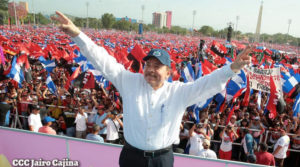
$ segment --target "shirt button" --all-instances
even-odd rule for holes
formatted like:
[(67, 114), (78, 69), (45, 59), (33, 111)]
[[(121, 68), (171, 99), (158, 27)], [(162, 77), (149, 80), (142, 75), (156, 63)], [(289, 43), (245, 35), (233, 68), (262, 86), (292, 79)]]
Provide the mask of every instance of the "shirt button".
[(152, 118), (152, 115), (150, 113), (149, 117)]
[(151, 128), (148, 128), (148, 130), (151, 130)]
[(148, 137), (147, 141), (149, 142), (150, 140)]

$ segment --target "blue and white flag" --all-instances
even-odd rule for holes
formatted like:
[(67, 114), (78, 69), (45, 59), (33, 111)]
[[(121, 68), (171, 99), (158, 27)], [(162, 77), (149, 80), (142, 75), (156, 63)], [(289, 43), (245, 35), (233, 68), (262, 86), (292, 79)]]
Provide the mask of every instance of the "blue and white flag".
[(229, 82), (226, 88), (227, 94), (227, 101), (230, 101), (237, 92), (241, 89), (246, 87), (247, 85), (247, 78), (245, 73), (242, 69), (241, 72), (237, 75), (232, 78)]
[(261, 102), (262, 98), (261, 95), (261, 91), (259, 91), (257, 101), (258, 109), (261, 110)]
[(300, 74), (294, 74), (296, 75), (292, 76), (287, 79), (287, 77), (283, 75), (284, 78), (282, 78), (286, 81), (283, 83), (283, 90), (285, 93), (289, 93), (300, 81)]
[(226, 59), (225, 65), (231, 64), (232, 63), (232, 59), (228, 57), (225, 57)]
[(195, 80), (201, 77), (202, 75), (202, 66), (201, 62), (199, 62), (195, 64), (195, 71), (196, 75)]
[(50, 73), (48, 73), (46, 81), (46, 85), (48, 86), (49, 91), (53, 94), (57, 95), (57, 90), (55, 85), (53, 81), (52, 80)]
[(194, 105), (194, 108), (193, 109), (196, 120), (196, 123), (199, 123), (200, 122), (199, 113), (199, 112), (208, 107), (208, 106), (211, 102), (213, 98), (210, 98), (205, 101), (199, 102), (198, 104)]
[(216, 102), (217, 103), (216, 112), (219, 112), (220, 110), (221, 105), (224, 103), (225, 99), (226, 89), (225, 89), (223, 90), (222, 91), (222, 92), (215, 95), (214, 98), (214, 99)]
[(294, 110), (293, 115), (294, 117), (298, 117), (297, 116), (300, 111), (300, 92), (297, 96), (293, 106), (293, 112)]
[(47, 72), (52, 72), (55, 67), (56, 67), (55, 60), (46, 60), (42, 55), (41, 57), (40, 55), (39, 60), (44, 68), (45, 68)]
[(20, 66), (17, 62), (17, 58), (16, 55), (13, 59), (10, 73), (6, 76), (10, 78), (11, 78), (17, 82), (18, 82), (20, 88), (22, 88), (22, 83), (24, 80), (24, 75), (23, 71)]
[(183, 78), (184, 79), (184, 83), (191, 82), (193, 82), (195, 80), (195, 76), (194, 71), (191, 64), (189, 63), (187, 63), (186, 67), (181, 71), (181, 75)]

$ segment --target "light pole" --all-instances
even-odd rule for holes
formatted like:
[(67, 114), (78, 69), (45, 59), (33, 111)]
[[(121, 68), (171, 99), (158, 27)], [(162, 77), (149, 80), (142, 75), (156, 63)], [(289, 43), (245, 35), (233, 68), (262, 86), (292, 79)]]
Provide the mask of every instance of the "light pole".
[(87, 12), (86, 24), (86, 28), (89, 28), (89, 23), (88, 16), (88, 12), (89, 2), (86, 2)]
[(32, 0), (32, 7), (33, 17), (34, 27), (36, 24), (35, 14), (34, 7), (34, 0)]
[(141, 21), (143, 24), (144, 21), (143, 20), (145, 7), (144, 5), (141, 6), (142, 12), (142, 17)]
[(235, 37), (237, 40), (237, 36), (238, 26), (238, 22), (240, 18), (238, 17), (240, 16), (236, 16), (236, 26), (235, 33)]
[(288, 38), (291, 22), (292, 24), (292, 20), (290, 18), (288, 21), (288, 29), (286, 37), (287, 42), (288, 42)]
[(193, 16), (192, 29), (192, 35), (194, 35), (194, 24), (195, 20), (196, 10), (193, 10)]

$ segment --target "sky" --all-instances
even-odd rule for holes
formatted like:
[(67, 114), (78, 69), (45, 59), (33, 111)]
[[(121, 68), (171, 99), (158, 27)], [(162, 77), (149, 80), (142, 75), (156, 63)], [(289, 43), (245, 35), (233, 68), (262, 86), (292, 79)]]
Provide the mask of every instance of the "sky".
[[(208, 25), (217, 30), (227, 27), (230, 22), (234, 24), (234, 28), (244, 33), (249, 32), (255, 33), (261, 0), (15, 0), (16, 2), (20, 1), (24, 1), (28, 2), (30, 12), (34, 11), (46, 14), (53, 14), (57, 10), (70, 15), (81, 17), (86, 17), (88, 8), (88, 16), (93, 17), (100, 18), (103, 13), (111, 13), (116, 17), (123, 17), (127, 16), (134, 19), (141, 20), (142, 18), (142, 5), (145, 5), (144, 15), (143, 19), (145, 23), (152, 23), (152, 12), (159, 12), (172, 11), (172, 25), (176, 25), (188, 28), (192, 28), (193, 22), (193, 13), (194, 9), (196, 12), (194, 24), (194, 28), (198, 29), (204, 25)], [(289, 34), (300, 38), (300, 0), (264, 0), (263, 7), (261, 33), (275, 34), (276, 33), (282, 33), (286, 34), (288, 31), (288, 20), (291, 19)], [(89, 5), (87, 9), (87, 1)], [(239, 19), (237, 23), (237, 15)]]

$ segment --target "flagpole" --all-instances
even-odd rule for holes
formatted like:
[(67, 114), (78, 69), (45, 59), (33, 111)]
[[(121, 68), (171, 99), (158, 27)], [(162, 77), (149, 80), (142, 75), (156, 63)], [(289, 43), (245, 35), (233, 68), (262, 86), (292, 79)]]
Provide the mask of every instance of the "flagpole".
[(13, 2), (14, 4), (14, 8), (15, 20), (16, 27), (18, 27), (17, 18), (16, 6), (15, 5), (16, 5), (15, 0)]
[(36, 24), (35, 14), (34, 7), (34, 0), (32, 0), (32, 5), (33, 15), (34, 27)]

